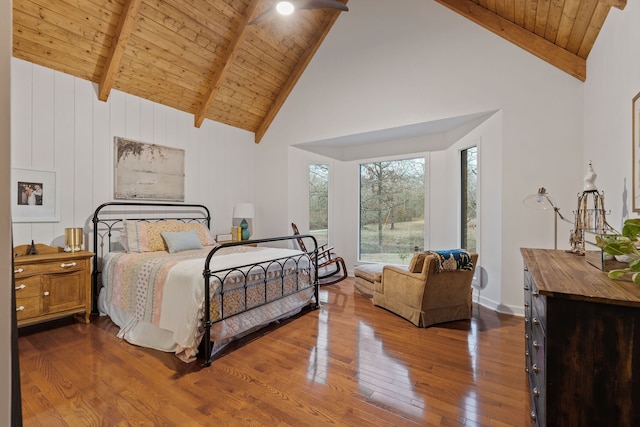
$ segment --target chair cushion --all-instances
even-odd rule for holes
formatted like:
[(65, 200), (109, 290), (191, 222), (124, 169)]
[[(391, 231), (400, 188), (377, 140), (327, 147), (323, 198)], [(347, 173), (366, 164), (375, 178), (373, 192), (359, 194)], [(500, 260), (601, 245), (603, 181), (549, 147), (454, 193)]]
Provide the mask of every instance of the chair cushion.
[(382, 271), (385, 264), (379, 264), (375, 263), (373, 264), (365, 264), (355, 267), (354, 272), (355, 277), (359, 277), (367, 281), (372, 283), (376, 281), (381, 281)]

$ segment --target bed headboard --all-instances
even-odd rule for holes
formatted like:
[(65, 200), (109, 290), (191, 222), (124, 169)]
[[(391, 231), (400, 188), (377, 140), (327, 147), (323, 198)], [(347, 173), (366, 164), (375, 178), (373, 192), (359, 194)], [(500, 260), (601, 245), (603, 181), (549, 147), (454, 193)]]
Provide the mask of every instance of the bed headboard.
[(176, 220), (188, 223), (196, 222), (206, 225), (210, 230), (211, 226), (211, 217), (209, 209), (205, 206), (200, 204), (166, 203), (124, 202), (108, 202), (99, 206), (94, 212), (92, 219), (93, 247), (91, 248), (95, 253), (93, 260), (92, 283), (92, 313), (97, 314), (97, 305), (99, 278), (102, 266), (102, 261), (104, 254), (115, 249), (120, 243), (120, 234), (124, 227), (124, 220), (133, 221), (143, 221), (154, 222), (172, 220)]

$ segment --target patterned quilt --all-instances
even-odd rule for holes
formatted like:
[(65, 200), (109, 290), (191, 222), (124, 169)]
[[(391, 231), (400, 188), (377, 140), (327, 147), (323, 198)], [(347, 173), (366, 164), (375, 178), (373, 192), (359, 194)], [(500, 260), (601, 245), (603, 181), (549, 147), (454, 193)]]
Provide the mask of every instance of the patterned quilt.
[[(206, 258), (212, 247), (203, 249), (187, 251), (171, 254), (167, 252), (115, 253), (107, 255), (102, 273), (105, 302), (129, 314), (132, 322), (144, 322), (172, 332), (178, 348), (177, 353), (187, 353), (186, 359), (193, 359), (202, 334), (201, 321), (204, 311), (204, 286), (203, 271)], [(220, 250), (212, 258), (210, 268), (214, 273), (211, 279), (211, 321), (218, 321), (212, 330), (212, 341), (223, 341), (282, 317), (307, 305), (313, 297), (313, 285), (307, 256), (301, 256), (301, 252), (287, 249), (237, 246)], [(284, 261), (265, 261), (293, 255), (297, 257)], [(226, 319), (241, 312), (247, 313)], [(302, 288), (304, 292), (297, 293)]]

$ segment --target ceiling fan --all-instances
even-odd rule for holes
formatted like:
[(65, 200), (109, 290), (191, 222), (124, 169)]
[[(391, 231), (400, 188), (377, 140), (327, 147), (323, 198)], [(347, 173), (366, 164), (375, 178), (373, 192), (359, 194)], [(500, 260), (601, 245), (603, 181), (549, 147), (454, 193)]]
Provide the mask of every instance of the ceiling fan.
[(248, 23), (250, 25), (257, 24), (267, 19), (276, 12), (285, 15), (291, 15), (295, 10), (312, 9), (324, 9), (322, 8), (335, 9), (341, 11), (349, 11), (348, 7), (343, 3), (337, 0), (292, 0), (288, 1), (276, 1), (274, 5)]

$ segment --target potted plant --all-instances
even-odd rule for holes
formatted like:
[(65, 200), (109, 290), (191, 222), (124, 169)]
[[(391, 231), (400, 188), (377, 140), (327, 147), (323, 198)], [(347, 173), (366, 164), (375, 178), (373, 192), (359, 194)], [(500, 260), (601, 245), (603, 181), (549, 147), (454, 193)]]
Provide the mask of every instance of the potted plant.
[(619, 233), (607, 235), (596, 236), (596, 244), (606, 253), (616, 256), (626, 256), (633, 259), (631, 259), (627, 268), (608, 271), (608, 276), (613, 279), (617, 279), (627, 274), (632, 274), (632, 280), (636, 285), (640, 285), (640, 251), (636, 245), (639, 245), (638, 238), (640, 231), (640, 218), (634, 218), (625, 220), (621, 234)]

